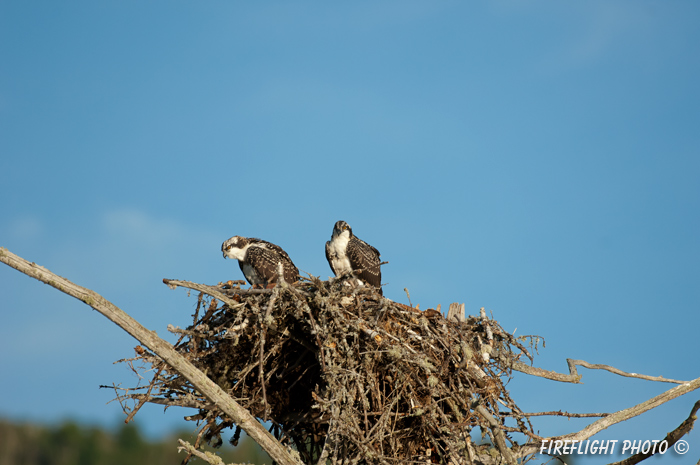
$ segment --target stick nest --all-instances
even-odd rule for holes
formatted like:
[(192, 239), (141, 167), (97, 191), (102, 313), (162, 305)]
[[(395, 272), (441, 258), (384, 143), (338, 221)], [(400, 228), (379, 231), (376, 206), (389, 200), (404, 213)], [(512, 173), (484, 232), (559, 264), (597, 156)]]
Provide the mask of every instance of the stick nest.
[[(184, 286), (200, 290), (193, 325), (186, 329), (168, 328), (181, 336), (176, 349), (260, 420), (270, 422), (274, 437), (297, 450), (304, 463), (422, 463), (495, 463), (518, 447), (516, 440), (527, 442), (535, 438), (531, 424), (505, 390), (512, 362), (531, 355), (522, 343), (537, 344), (538, 338), (515, 338), (486, 315), (446, 319), (439, 310), (420, 310), (386, 299), (370, 288), (352, 289), (341, 279), (323, 281), (313, 278), (293, 285), (283, 283), (273, 289), (257, 290), (223, 286)], [(236, 444), (241, 429), (156, 356), (139, 345), (136, 357), (126, 361), (144, 377), (150, 364), (152, 380), (146, 385), (127, 389), (119, 398), (131, 418), (145, 402), (197, 408), (200, 412), (185, 419), (201, 422), (196, 448), (204, 441), (216, 446), (222, 443), (220, 435), (225, 428), (236, 428), (231, 442)], [(136, 402), (136, 408), (126, 407), (125, 398)]]

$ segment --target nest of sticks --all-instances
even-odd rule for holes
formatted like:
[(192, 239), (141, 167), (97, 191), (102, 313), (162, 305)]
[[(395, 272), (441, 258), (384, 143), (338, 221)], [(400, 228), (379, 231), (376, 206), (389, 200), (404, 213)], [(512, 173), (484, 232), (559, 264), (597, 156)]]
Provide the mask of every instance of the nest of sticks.
[[(519, 446), (537, 438), (527, 417), (521, 412), (505, 388), (513, 362), (532, 357), (524, 344), (536, 345), (538, 338), (515, 338), (482, 312), (476, 318), (453, 312), (460, 307), (453, 304), (447, 318), (437, 309), (421, 310), (383, 298), (375, 289), (352, 289), (341, 279), (322, 281), (313, 277), (292, 285), (283, 282), (273, 289), (243, 289), (238, 285), (206, 286), (182, 281), (164, 280), (166, 284), (200, 290), (192, 327), (168, 329), (181, 336), (175, 348), (260, 420), (270, 423), (273, 436), (297, 450), (304, 463), (430, 463), (495, 463)], [(236, 431), (230, 441), (236, 445), (241, 429), (154, 354), (139, 345), (135, 358), (125, 360), (144, 377), (152, 369), (150, 383), (121, 391), (119, 398), (131, 418), (145, 402), (194, 408), (200, 413), (185, 418), (201, 423), (195, 448), (206, 442), (215, 446), (222, 444), (221, 432), (230, 427)], [(127, 408), (126, 398), (137, 403)]]

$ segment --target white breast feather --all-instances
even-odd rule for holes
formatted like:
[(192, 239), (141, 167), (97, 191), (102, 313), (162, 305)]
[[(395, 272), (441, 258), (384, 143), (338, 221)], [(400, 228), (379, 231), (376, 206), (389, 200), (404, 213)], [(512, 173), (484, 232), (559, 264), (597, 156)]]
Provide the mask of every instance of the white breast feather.
[(330, 242), (330, 256), (332, 263), (337, 275), (340, 275), (352, 271), (351, 265), (346, 253), (349, 240), (349, 233), (345, 232), (335, 237)]

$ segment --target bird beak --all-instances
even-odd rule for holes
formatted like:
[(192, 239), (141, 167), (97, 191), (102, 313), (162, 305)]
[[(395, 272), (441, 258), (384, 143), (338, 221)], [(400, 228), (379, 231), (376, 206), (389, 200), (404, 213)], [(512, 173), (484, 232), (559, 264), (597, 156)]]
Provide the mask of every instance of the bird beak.
[(223, 258), (227, 259), (225, 258), (227, 258), (226, 252), (222, 252), (223, 256)]

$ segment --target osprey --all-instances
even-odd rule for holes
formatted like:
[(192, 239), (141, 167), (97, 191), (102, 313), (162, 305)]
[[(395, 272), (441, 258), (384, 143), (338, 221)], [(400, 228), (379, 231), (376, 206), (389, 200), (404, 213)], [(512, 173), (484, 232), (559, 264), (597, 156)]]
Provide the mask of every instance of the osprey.
[(260, 239), (237, 236), (233, 236), (222, 244), (221, 250), (224, 258), (238, 259), (240, 268), (248, 282), (252, 285), (261, 285), (265, 287), (269, 284), (277, 283), (280, 266), (285, 281), (290, 283), (298, 280), (299, 271), (285, 251), (277, 245)]
[(357, 284), (361, 286), (365, 284), (378, 288), (380, 295), (382, 294), (381, 283), (380, 254), (378, 250), (355, 236), (350, 226), (344, 221), (339, 221), (335, 223), (331, 239), (325, 245), (326, 257), (332, 270), (337, 277), (350, 272), (356, 279)]

